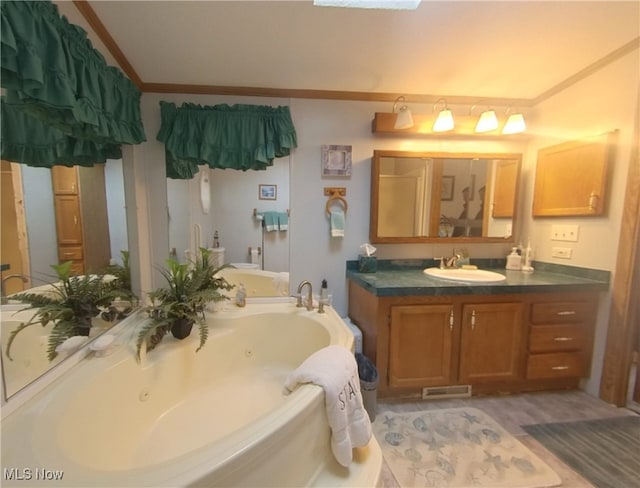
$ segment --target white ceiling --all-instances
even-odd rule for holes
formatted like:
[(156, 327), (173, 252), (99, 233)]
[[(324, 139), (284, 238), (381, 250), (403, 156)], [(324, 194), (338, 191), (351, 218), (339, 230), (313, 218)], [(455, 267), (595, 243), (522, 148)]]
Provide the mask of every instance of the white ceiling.
[(534, 98), (617, 49), (640, 36), (640, 1), (469, 1), (424, 1), (416, 11), (397, 11), (314, 7), (311, 1), (110, 1), (90, 0), (90, 4), (143, 82), (247, 87), (393, 93), (397, 94), (513, 98)]

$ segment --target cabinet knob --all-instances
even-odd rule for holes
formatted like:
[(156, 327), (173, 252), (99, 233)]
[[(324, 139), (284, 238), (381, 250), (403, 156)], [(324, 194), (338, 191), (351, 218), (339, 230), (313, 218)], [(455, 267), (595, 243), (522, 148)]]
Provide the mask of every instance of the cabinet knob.
[(454, 320), (454, 315), (453, 308), (450, 312), (449, 317), (449, 328), (451, 332), (453, 330)]
[(550, 368), (553, 370), (559, 371), (563, 370), (567, 370), (570, 368), (567, 366), (554, 366)]
[(561, 342), (573, 341), (575, 339), (572, 337), (556, 337), (555, 336), (554, 341)]
[(472, 330), (474, 330), (476, 323), (476, 311), (474, 310), (472, 310), (471, 317), (471, 326)]

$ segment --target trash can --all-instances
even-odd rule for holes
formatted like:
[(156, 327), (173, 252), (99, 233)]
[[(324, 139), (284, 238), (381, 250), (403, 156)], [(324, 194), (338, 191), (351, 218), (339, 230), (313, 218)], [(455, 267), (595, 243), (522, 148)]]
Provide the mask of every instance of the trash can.
[(361, 353), (356, 353), (355, 356), (358, 368), (358, 373), (360, 380), (361, 395), (362, 393), (364, 407), (368, 414), (371, 422), (374, 422), (376, 417), (377, 401), (377, 388), (379, 380), (377, 369), (373, 362)]

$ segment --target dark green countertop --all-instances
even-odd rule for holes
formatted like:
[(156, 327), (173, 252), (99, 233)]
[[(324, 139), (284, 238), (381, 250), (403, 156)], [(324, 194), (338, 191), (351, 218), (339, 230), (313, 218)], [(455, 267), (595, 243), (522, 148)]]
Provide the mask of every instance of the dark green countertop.
[(507, 276), (505, 281), (494, 283), (468, 283), (445, 280), (431, 277), (423, 273), (424, 268), (435, 267), (433, 260), (378, 260), (378, 270), (374, 273), (362, 273), (358, 271), (358, 261), (348, 261), (346, 277), (376, 296), (414, 296), (418, 295), (433, 296), (458, 295), (514, 294), (525, 293), (608, 291), (609, 287), (610, 272), (606, 271), (536, 262), (533, 263), (535, 270), (529, 273), (504, 269), (504, 259), (490, 260), (474, 259), (470, 262), (480, 268), (496, 272)]

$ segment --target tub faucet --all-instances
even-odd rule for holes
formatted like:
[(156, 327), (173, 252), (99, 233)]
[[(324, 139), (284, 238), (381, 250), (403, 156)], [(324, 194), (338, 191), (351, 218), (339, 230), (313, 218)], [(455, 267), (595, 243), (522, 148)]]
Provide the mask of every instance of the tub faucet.
[(20, 274), (12, 274), (2, 278), (0, 288), (0, 304), (6, 304), (10, 301), (6, 295), (5, 288), (5, 283), (11, 279), (18, 278), (24, 283), (28, 283), (28, 278)]
[(308, 291), (306, 308), (309, 311), (313, 310), (313, 304), (312, 285), (308, 280), (304, 280), (298, 285), (297, 292), (297, 307), (303, 307), (302, 298), (302, 291), (305, 286), (308, 285)]

